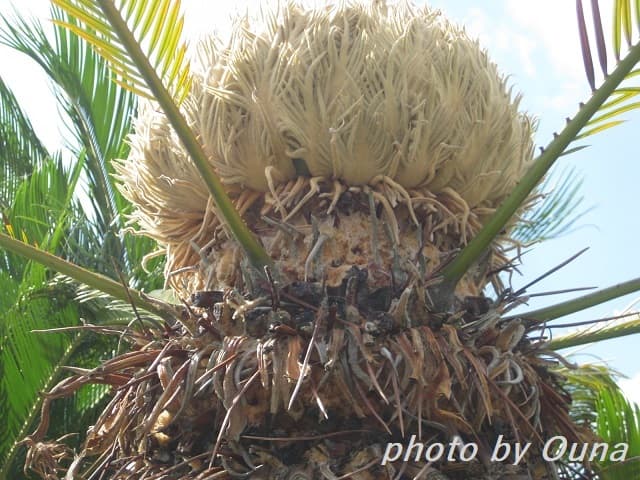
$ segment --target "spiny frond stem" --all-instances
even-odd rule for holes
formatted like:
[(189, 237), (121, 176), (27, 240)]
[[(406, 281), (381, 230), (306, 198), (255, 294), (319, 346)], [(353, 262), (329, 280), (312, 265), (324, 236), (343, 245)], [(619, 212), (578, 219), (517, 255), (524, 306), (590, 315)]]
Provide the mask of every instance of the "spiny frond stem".
[(610, 327), (606, 327), (592, 332), (579, 333), (575, 333), (558, 338), (550, 341), (549, 346), (552, 350), (556, 350), (580, 346), (591, 343), (598, 342), (640, 333), (640, 320), (633, 320), (621, 324)]
[(0, 233), (0, 247), (5, 248), (9, 251), (40, 263), (53, 270), (68, 276), (93, 288), (126, 302), (132, 300), (140, 307), (172, 323), (176, 322), (177, 314), (170, 306), (163, 307), (160, 303), (151, 301), (139, 291), (131, 288), (128, 289), (128, 295), (122, 284), (103, 275), (90, 271), (56, 256), (18, 240), (12, 238), (4, 233)]
[[(15, 437), (17, 440), (13, 442), (6, 456), (3, 458), (4, 466), (0, 466), (0, 480), (6, 480), (11, 471), (11, 467), (20, 449), (20, 440), (24, 439), (41, 411), (41, 407), (44, 396), (38, 395), (38, 400), (32, 404), (26, 419), (24, 420), (18, 433)], [(54, 387), (59, 378), (62, 368), (68, 361), (80, 345), (85, 335), (81, 333), (76, 335), (74, 339), (69, 345), (62, 356), (57, 363), (53, 371), (41, 388), (41, 391), (48, 392)]]
[(640, 61), (640, 44), (636, 44), (605, 81), (593, 94), (587, 103), (583, 105), (576, 115), (565, 127), (560, 134), (555, 137), (537, 158), (531, 168), (508, 197), (497, 210), (483, 228), (449, 265), (443, 269), (442, 274), (445, 286), (453, 290), (458, 282), (473, 264), (479, 259), (543, 177), (568, 146), (575, 140), (581, 130), (598, 111), (600, 107), (609, 97), (617, 87)]
[(579, 297), (575, 299), (540, 309), (507, 318), (513, 318), (518, 317), (532, 320), (536, 323), (541, 323), (559, 318), (591, 307), (636, 291), (640, 290), (640, 277), (632, 280), (599, 290), (595, 292)]
[(213, 198), (220, 215), (224, 218), (228, 227), (236, 240), (244, 249), (251, 263), (258, 271), (262, 272), (264, 267), (272, 264), (272, 260), (244, 223), (232, 203), (208, 161), (202, 147), (180, 112), (178, 107), (158, 76), (124, 20), (111, 0), (97, 0), (104, 13), (118, 37), (126, 49), (133, 62), (138, 68), (142, 77), (165, 113), (170, 122), (199, 171)]

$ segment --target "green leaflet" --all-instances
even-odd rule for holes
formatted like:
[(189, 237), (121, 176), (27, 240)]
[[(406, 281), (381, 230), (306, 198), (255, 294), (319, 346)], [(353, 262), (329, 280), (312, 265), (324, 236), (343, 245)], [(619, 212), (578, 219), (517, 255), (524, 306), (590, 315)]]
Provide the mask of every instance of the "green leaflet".
[(153, 94), (144, 78), (144, 74), (134, 62), (122, 40), (112, 28), (111, 20), (103, 8), (104, 4), (109, 4), (123, 15), (123, 19), (138, 42), (145, 47), (149, 62), (172, 96), (178, 103), (185, 98), (190, 86), (189, 63), (185, 56), (186, 44), (181, 38), (183, 23), (183, 16), (180, 11), (182, 2), (171, 0), (154, 0), (142, 2), (131, 0), (123, 0), (118, 2), (81, 0), (53, 0), (53, 3), (61, 8), (69, 15), (69, 19), (56, 19), (56, 23), (68, 29), (88, 42), (108, 62), (117, 83), (137, 94), (152, 99)]
[(607, 459), (602, 462), (598, 462), (600, 476), (604, 480), (626, 480), (639, 477), (640, 473), (640, 406), (627, 400), (619, 390), (604, 389), (599, 391), (596, 402), (596, 410), (597, 414), (596, 431), (603, 441), (611, 445), (622, 443), (627, 444), (629, 448), (624, 462), (612, 462)]
[[(162, 0), (143, 2), (124, 1), (117, 4), (110, 0), (51, 0), (69, 14), (75, 20), (63, 22), (64, 26), (88, 41), (121, 77), (119, 83), (127, 87), (133, 86), (137, 94), (146, 95), (147, 89), (163, 110), (199, 171), (220, 213), (235, 238), (244, 249), (252, 265), (261, 273), (265, 266), (272, 264), (271, 259), (240, 217), (210, 165), (201, 145), (179, 110), (179, 102), (188, 91), (189, 74), (187, 69), (180, 70), (154, 61), (155, 45), (145, 42), (146, 35), (153, 30), (152, 25), (166, 28), (168, 33), (163, 34), (163, 38), (175, 34), (174, 26), (164, 24)], [(176, 73), (177, 78), (185, 80), (185, 89), (181, 90), (172, 82), (172, 78), (161, 78), (157, 73), (164, 68)], [(164, 47), (157, 50), (182, 59), (185, 54), (179, 50), (174, 53)], [(175, 2), (174, 8), (179, 8), (179, 2)], [(170, 81), (167, 88), (164, 81)]]

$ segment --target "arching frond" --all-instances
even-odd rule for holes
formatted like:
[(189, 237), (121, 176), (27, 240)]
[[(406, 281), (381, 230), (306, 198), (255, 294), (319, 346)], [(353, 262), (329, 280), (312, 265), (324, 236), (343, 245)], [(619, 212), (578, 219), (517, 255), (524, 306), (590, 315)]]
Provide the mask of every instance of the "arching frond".
[[(69, 16), (67, 20), (58, 18), (55, 22), (67, 28), (90, 43), (102, 57), (107, 60), (116, 82), (139, 95), (150, 98), (154, 95), (138, 65), (132, 57), (125, 42), (133, 41), (142, 46), (149, 64), (175, 100), (179, 102), (186, 96), (190, 85), (189, 63), (186, 54), (186, 44), (182, 38), (183, 18), (180, 1), (164, 0), (137, 1), (133, 0), (53, 0), (53, 3), (63, 9)], [(122, 22), (131, 38), (125, 38), (113, 28), (114, 21)]]
[[(602, 84), (594, 90), (590, 99), (580, 106), (579, 111), (553, 139), (535, 160), (533, 165), (517, 186), (480, 231), (472, 240), (442, 272), (445, 282), (439, 289), (449, 290), (461, 279), (464, 274), (485, 251), (526, 200), (558, 158), (566, 154), (569, 147), (575, 140), (606, 129), (616, 125), (619, 120), (613, 120), (614, 116), (637, 106), (621, 107), (619, 103), (612, 106), (611, 102), (619, 100), (621, 96), (625, 99), (635, 96), (635, 90), (618, 91), (623, 82), (637, 75), (640, 71), (637, 67), (640, 60), (640, 41), (632, 46), (629, 33), (629, 49), (626, 55), (618, 61), (614, 69), (606, 77)], [(586, 26), (582, 9), (582, 0), (577, 0), (579, 22), (587, 75), (594, 88), (593, 62), (586, 31)], [(594, 16), (597, 31), (601, 30), (599, 12)], [(602, 49), (601, 35), (597, 34), (597, 44)], [(603, 50), (601, 55), (602, 65), (606, 60)], [(595, 7), (594, 12), (598, 12), (597, 1), (593, 0)], [(608, 105), (614, 109), (609, 111), (603, 106)], [(626, 1), (630, 10), (630, 0)]]
[(627, 400), (619, 390), (601, 390), (597, 397), (596, 407), (597, 416), (596, 431), (603, 441), (612, 446), (623, 444), (628, 446), (625, 461), (613, 461), (605, 455), (605, 460), (597, 462), (600, 477), (604, 480), (625, 480), (639, 477), (640, 473), (640, 406)]
[(40, 165), (49, 154), (39, 139), (30, 122), (24, 114), (12, 92), (0, 77), (0, 218), (4, 209), (8, 207), (10, 200), (10, 195), (25, 176), (32, 172), (34, 165)]
[[(58, 104), (68, 117), (69, 147), (77, 158), (70, 169), (64, 169), (57, 155), (51, 161), (39, 147), (27, 121), (18, 116), (15, 99), (4, 93), (2, 113), (7, 115), (2, 136), (9, 149), (0, 164), (8, 168), (20, 161), (25, 173), (7, 187), (7, 207), (3, 210), (4, 231), (42, 249), (102, 272), (113, 272), (113, 259), (129, 259), (133, 268), (125, 270), (133, 286), (156, 289), (161, 283), (161, 278), (150, 279), (140, 268), (140, 260), (155, 247), (150, 239), (119, 238), (120, 220), (130, 207), (112, 184), (110, 160), (126, 154), (125, 138), (135, 107), (135, 96), (110, 80), (105, 62), (83, 40), (62, 27), (55, 27), (53, 41), (45, 33), (41, 25), (18, 17), (9, 19), (3, 16), (1, 42), (31, 57), (45, 72), (53, 83)], [(0, 295), (0, 377), (8, 381), (0, 389), (0, 406), (6, 417), (6, 430), (0, 427), (0, 479), (19, 477), (21, 450), (15, 446), (29, 430), (41, 404), (40, 391), (49, 389), (52, 381), (58, 379), (63, 365), (70, 364), (93, 367), (98, 357), (110, 349), (103, 338), (91, 338), (92, 334), (33, 334), (30, 330), (77, 325), (80, 314), (89, 322), (95, 302), (82, 302), (46, 284), (52, 273), (44, 266), (35, 264), (0, 247), (0, 271), (9, 275), (0, 281), (4, 295)], [(101, 400), (103, 392), (88, 389), (67, 404), (61, 405), (52, 427), (68, 431), (79, 430), (68, 422), (80, 422), (83, 415), (89, 416)], [(94, 215), (86, 204), (80, 209), (76, 202), (78, 178), (85, 173)], [(16, 380), (21, 374), (21, 369), (29, 369), (29, 379)], [(53, 10), (53, 17), (66, 18), (61, 10)], [(19, 350), (7, 345), (14, 342), (20, 343)], [(58, 307), (63, 301), (70, 306), (62, 310)], [(50, 295), (38, 295), (38, 291), (49, 291)], [(9, 115), (19, 120), (9, 122)], [(86, 416), (83, 424), (91, 423)]]
[(596, 412), (596, 401), (598, 392), (605, 390), (620, 390), (616, 382), (622, 375), (603, 364), (586, 363), (580, 365), (576, 368), (569, 368), (566, 366), (559, 366), (556, 370), (565, 380), (565, 387), (572, 397), (571, 416), (576, 422), (589, 428), (593, 428), (597, 419)]
[[(0, 404), (5, 420), (0, 427), (0, 478), (16, 478), (19, 465), (24, 462), (19, 458), (22, 453), (18, 444), (33, 427), (34, 422), (40, 414), (41, 397), (40, 392), (49, 390), (66, 372), (67, 365), (83, 368), (94, 368), (98, 358), (115, 350), (118, 337), (96, 334), (89, 328), (83, 328), (86, 324), (107, 327), (114, 324), (127, 325), (136, 318), (130, 305), (115, 302), (110, 297), (90, 295), (86, 288), (62, 276), (57, 276), (48, 282), (44, 266), (34, 265), (27, 278), (20, 284), (4, 277), (0, 271), (0, 285), (7, 295), (0, 294), (0, 305), (14, 305), (0, 314), (0, 373)], [(92, 386), (80, 390), (73, 398), (59, 403), (54, 407), (59, 415), (51, 420), (52, 430), (59, 435), (84, 428), (93, 420), (92, 413), (102, 405), (109, 392), (108, 388)], [(30, 290), (20, 293), (21, 285), (28, 285)], [(16, 291), (5, 288), (12, 285), (16, 287)]]
[[(611, 32), (609, 45), (605, 40), (604, 30), (600, 16), (599, 1), (591, 0), (591, 5), (593, 30), (597, 56), (599, 60), (600, 72), (603, 79), (609, 75), (608, 69), (607, 48), (613, 50), (616, 65), (620, 64), (623, 51), (622, 38), (626, 44), (625, 49), (631, 50), (634, 44), (634, 29), (637, 37), (640, 32), (640, 3), (629, 0), (615, 0), (613, 7), (613, 25)], [(640, 88), (633, 82), (640, 73), (640, 69), (634, 69), (625, 76), (620, 87), (615, 89), (610, 95), (608, 101), (604, 103), (593, 117), (585, 125), (575, 140), (581, 139), (621, 124), (624, 120), (618, 119), (620, 115), (640, 108), (640, 103), (636, 97), (640, 92)], [(588, 26), (583, 7), (583, 0), (576, 0), (578, 25), (580, 34), (580, 40), (586, 76), (592, 90), (596, 90), (597, 78), (593, 59), (595, 54), (592, 50), (588, 32)], [(635, 17), (635, 28), (632, 18)]]
[[(174, 2), (174, 9), (170, 8), (168, 0), (151, 0), (147, 2), (136, 2), (132, 0), (123, 0), (117, 4), (110, 0), (51, 0), (60, 7), (74, 20), (61, 23), (67, 28), (88, 41), (103, 58), (107, 59), (112, 70), (116, 72), (116, 80), (141, 95), (150, 96), (160, 105), (197, 168), (229, 230), (244, 249), (252, 265), (261, 273), (263, 267), (272, 263), (270, 257), (241, 219), (209, 162), (199, 141), (187, 123), (178, 106), (181, 99), (188, 93), (189, 77), (188, 69), (180, 69), (185, 56), (177, 39), (181, 30), (181, 17), (177, 16), (180, 2)], [(177, 58), (176, 63), (168, 64), (161, 61), (166, 57)], [(166, 23), (167, 18), (171, 18), (178, 26)], [(168, 44), (177, 47), (178, 51), (170, 51)]]
[[(93, 210), (89, 216), (96, 219), (94, 226), (100, 235), (109, 236), (103, 243), (111, 249), (115, 257), (127, 260), (116, 232), (124, 226), (120, 214), (125, 202), (116, 190), (110, 177), (111, 170), (110, 161), (121, 153), (124, 137), (129, 131), (131, 118), (135, 105), (135, 97), (108, 79), (106, 63), (81, 39), (60, 26), (55, 29), (55, 45), (51, 44), (41, 25), (36, 21), (31, 22), (20, 17), (14, 18), (2, 17), (4, 24), (0, 31), (0, 42), (32, 58), (44, 71), (54, 83), (56, 98), (69, 121), (65, 126), (75, 141), (68, 142), (70, 149), (78, 159), (78, 164), (88, 177), (87, 187)], [(67, 18), (58, 10), (53, 12), (54, 17)]]
[(523, 219), (516, 225), (512, 234), (513, 238), (525, 244), (534, 243), (559, 236), (568, 231), (588, 210), (579, 210), (584, 197), (579, 196), (582, 180), (573, 168), (556, 174), (551, 173), (541, 184), (537, 189), (542, 197), (538, 204), (527, 211)]
[[(598, 442), (606, 442), (610, 451), (621, 444), (626, 444), (629, 448), (624, 461), (611, 461), (609, 455), (597, 455), (592, 459), (591, 466), (601, 480), (625, 480), (638, 477), (640, 473), (640, 407), (625, 398), (624, 393), (616, 383), (623, 375), (611, 369), (604, 364), (585, 364), (574, 368), (560, 367), (556, 370), (566, 381), (564, 387), (570, 393), (572, 400), (570, 412), (572, 419), (577, 423), (597, 433), (600, 438)], [(561, 478), (578, 478), (573, 470)]]
[[(49, 275), (45, 267), (28, 261), (0, 248), (0, 336), (0, 408), (3, 412), (4, 421), (0, 427), (0, 478), (10, 478), (7, 473), (16, 450), (16, 444), (24, 436), (37, 411), (40, 391), (48, 386), (48, 382), (58, 363), (64, 362), (74, 339), (59, 335), (51, 339), (51, 344), (30, 334), (31, 329), (55, 326), (66, 326), (78, 322), (77, 306), (66, 303), (62, 294), (34, 299), (31, 293), (47, 284)], [(48, 251), (63, 252), (63, 239), (71, 229), (71, 225), (82, 220), (78, 217), (72, 217), (71, 196), (74, 186), (74, 181), (63, 167), (61, 159), (49, 159), (35, 168), (21, 183), (13, 193), (10, 206), (6, 211), (4, 229)]]
[[(77, 306), (68, 302), (61, 296), (56, 299), (43, 296), (37, 299), (29, 298), (28, 292), (20, 292), (22, 286), (28, 285), (32, 288), (40, 288), (46, 283), (46, 269), (39, 265), (33, 265), (22, 282), (17, 282), (0, 271), (0, 306), (4, 307), (0, 315), (0, 407), (3, 413), (3, 420), (0, 425), (0, 478), (15, 478), (10, 475), (10, 471), (15, 467), (15, 457), (18, 453), (18, 443), (28, 432), (38, 413), (40, 391), (51, 388), (56, 371), (67, 362), (74, 349), (74, 337), (66, 334), (51, 335), (47, 338), (31, 334), (32, 329), (66, 326), (78, 323)], [(16, 295), (6, 299), (4, 293)], [(7, 310), (7, 305), (13, 306)]]

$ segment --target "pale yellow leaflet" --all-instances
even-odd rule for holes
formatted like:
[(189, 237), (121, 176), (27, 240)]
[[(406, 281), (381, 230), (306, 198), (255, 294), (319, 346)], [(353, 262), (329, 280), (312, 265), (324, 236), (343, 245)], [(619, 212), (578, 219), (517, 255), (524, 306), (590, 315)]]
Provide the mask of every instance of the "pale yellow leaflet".
[(114, 75), (114, 80), (125, 88), (147, 98), (154, 98), (152, 91), (128, 50), (130, 46), (123, 43), (123, 38), (114, 30), (112, 12), (117, 12), (131, 34), (133, 39), (140, 46), (150, 65), (175, 102), (180, 103), (189, 91), (190, 83), (189, 64), (186, 54), (186, 43), (182, 39), (183, 17), (180, 0), (52, 0), (52, 3), (64, 10), (75, 22), (56, 22), (85, 39), (107, 60)]

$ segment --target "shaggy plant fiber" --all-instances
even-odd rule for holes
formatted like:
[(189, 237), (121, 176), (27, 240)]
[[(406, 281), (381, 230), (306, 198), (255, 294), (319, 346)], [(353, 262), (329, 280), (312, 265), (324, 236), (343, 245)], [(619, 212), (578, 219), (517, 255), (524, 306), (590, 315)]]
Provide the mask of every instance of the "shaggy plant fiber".
[[(408, 255), (425, 254), (435, 269), (445, 253), (461, 248), (512, 189), (532, 159), (532, 119), (518, 111), (518, 97), (513, 97), (503, 78), (478, 44), (436, 12), (402, 3), (392, 8), (381, 2), (348, 2), (310, 10), (292, 3), (258, 16), (238, 18), (227, 43), (213, 38), (202, 43), (195, 69), (198, 73), (184, 111), (201, 140), (213, 166), (241, 210), (254, 216), (247, 220), (276, 260), (308, 264), (315, 242), (301, 239), (297, 249), (274, 247), (276, 230), (262, 218), (273, 213), (304, 236), (311, 237), (311, 214), (344, 218), (343, 209), (334, 207), (344, 191), (362, 193), (364, 208), (355, 208), (360, 218), (350, 223), (367, 224), (366, 233), (340, 243), (334, 236), (313, 254), (322, 259), (341, 251), (348, 251), (363, 235), (385, 245), (365, 248), (382, 252), (381, 267), (390, 268), (391, 248), (397, 246), (399, 238), (423, 238), (421, 247), (435, 246), (437, 254), (412, 246)], [(239, 255), (233, 242), (226, 243), (205, 186), (163, 114), (147, 104), (138, 116), (130, 157), (117, 166), (124, 194), (138, 207), (133, 219), (143, 233), (157, 239), (167, 252), (167, 275), (181, 292), (235, 282)], [(369, 219), (372, 209), (382, 210), (382, 222), (388, 226), (372, 232)], [(345, 269), (354, 264), (366, 265), (373, 257), (347, 260), (344, 253), (336, 256)], [(486, 280), (482, 273), (471, 281), (477, 293)], [(332, 221), (319, 229), (333, 229), (340, 221)], [(501, 263), (488, 258), (487, 267)], [(304, 272), (290, 266), (297, 276)]]

